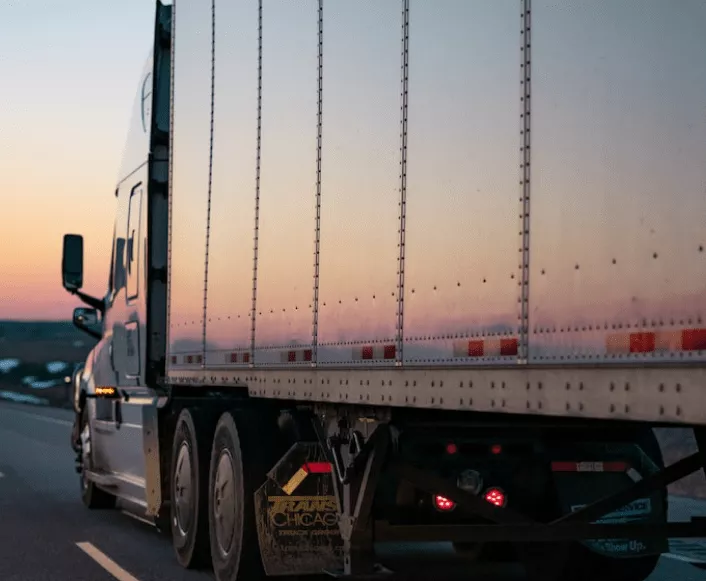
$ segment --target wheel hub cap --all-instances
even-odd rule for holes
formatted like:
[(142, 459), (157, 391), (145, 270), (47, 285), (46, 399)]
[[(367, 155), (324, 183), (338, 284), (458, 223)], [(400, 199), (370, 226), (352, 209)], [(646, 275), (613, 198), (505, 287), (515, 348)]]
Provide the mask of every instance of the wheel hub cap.
[(216, 538), (219, 550), (224, 556), (229, 553), (233, 542), (235, 523), (235, 500), (233, 474), (233, 461), (229, 452), (224, 449), (219, 459), (214, 481), (213, 500), (213, 508)]
[(177, 458), (174, 480), (175, 510), (176, 516), (176, 524), (181, 535), (185, 535), (190, 528), (192, 519), (193, 493), (193, 488), (191, 478), (191, 460), (188, 445), (184, 442), (180, 448)]

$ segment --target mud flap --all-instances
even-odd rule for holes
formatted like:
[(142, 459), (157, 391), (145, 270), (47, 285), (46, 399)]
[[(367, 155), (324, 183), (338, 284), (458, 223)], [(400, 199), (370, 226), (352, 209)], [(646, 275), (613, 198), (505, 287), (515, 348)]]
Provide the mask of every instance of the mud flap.
[[(563, 514), (576, 511), (632, 483), (631, 479), (624, 473), (568, 473), (554, 475), (561, 508)], [(581, 544), (593, 551), (606, 557), (619, 558), (640, 557), (659, 554), (668, 551), (668, 543), (666, 539), (653, 538), (649, 539), (601, 539), (582, 541)], [(665, 508), (660, 494), (654, 494), (649, 497), (636, 500), (626, 506), (603, 517), (595, 522), (608, 524), (633, 523), (638, 522), (660, 524), (665, 522)]]
[(338, 508), (332, 479), (331, 468), (317, 443), (299, 443), (294, 444), (268, 475), (268, 479), (255, 493), (255, 502), (257, 513), (257, 530), (264, 569), (268, 576), (317, 574), (323, 571), (340, 569), (343, 564), (343, 544), (338, 525)]

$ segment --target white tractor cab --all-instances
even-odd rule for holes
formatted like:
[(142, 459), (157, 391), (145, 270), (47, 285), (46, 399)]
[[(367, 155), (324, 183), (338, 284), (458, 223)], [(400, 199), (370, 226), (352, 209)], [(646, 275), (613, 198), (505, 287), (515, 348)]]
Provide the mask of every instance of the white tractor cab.
[[(144, 463), (141, 459), (142, 446), (127, 445), (121, 440), (141, 438), (141, 408), (152, 401), (153, 392), (145, 386), (154, 384), (164, 369), (165, 344), (163, 335), (165, 326), (167, 224), (162, 218), (166, 216), (169, 133), (169, 114), (171, 6), (156, 2), (155, 42), (141, 74), (115, 193), (117, 203), (108, 286), (105, 296), (98, 298), (83, 292), (83, 240), (81, 235), (64, 235), (62, 267), (64, 288), (89, 306), (74, 309), (73, 324), (98, 340), (83, 366), (74, 373), (73, 381), (76, 418), (72, 439), (74, 450), (79, 451), (84, 439), (83, 455), (77, 458), (80, 470), (90, 448), (90, 437), (95, 443), (90, 468), (98, 473), (112, 474), (109, 487), (144, 504)], [(97, 386), (120, 386), (123, 398), (119, 399), (95, 399), (95, 406), (86, 406), (86, 400), (95, 398)], [(84, 478), (84, 494), (100, 494), (94, 483)]]

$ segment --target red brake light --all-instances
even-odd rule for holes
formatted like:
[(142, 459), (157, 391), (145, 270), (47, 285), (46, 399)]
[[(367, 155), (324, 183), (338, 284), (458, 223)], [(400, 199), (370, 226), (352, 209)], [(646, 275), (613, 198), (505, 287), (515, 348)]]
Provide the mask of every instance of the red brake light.
[(496, 444), (491, 446), (490, 450), (493, 455), (498, 455), (502, 453), (502, 447), (500, 444)]
[(501, 489), (497, 488), (490, 488), (485, 492), (484, 497), (486, 501), (498, 507), (504, 507), (507, 501), (505, 493)]
[(444, 512), (448, 512), (453, 510), (456, 506), (454, 502), (444, 497), (439, 495), (434, 495), (434, 503), (437, 510)]
[(452, 455), (456, 454), (458, 452), (458, 448), (456, 444), (452, 442), (446, 445), (446, 450), (447, 454)]

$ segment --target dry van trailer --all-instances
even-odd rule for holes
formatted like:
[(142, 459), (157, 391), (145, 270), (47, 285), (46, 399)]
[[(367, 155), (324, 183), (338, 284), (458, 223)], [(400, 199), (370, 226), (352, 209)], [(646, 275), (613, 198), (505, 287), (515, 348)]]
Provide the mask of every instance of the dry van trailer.
[[(326, 3), (310, 1), (175, 6), (169, 214), (167, 383), (246, 387), (251, 396), (324, 402), (703, 424), (706, 407), (700, 404), (706, 354), (704, 228), (706, 157), (704, 38), (693, 28), (705, 9), (695, 0), (676, 10), (663, 3), (602, 2), (597, 5), (483, 1)], [(655, 29), (675, 46), (653, 44)]]

